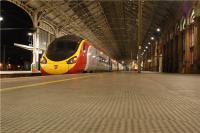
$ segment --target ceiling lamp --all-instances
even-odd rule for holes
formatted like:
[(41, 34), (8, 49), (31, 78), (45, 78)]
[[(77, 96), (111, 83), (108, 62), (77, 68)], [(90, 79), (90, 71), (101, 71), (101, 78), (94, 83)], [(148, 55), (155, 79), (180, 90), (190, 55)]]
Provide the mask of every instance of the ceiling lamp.
[(3, 21), (3, 17), (1, 15), (0, 17), (0, 21)]
[(159, 32), (162, 30), (159, 28), (157, 28), (156, 31)]
[(28, 36), (32, 36), (33, 34), (34, 33), (28, 32)]

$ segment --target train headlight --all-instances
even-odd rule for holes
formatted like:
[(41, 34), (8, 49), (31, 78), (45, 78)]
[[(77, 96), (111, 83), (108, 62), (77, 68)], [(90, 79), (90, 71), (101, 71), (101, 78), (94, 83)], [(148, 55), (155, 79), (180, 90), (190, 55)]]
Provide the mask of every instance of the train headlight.
[(47, 61), (45, 57), (42, 57), (40, 61), (41, 64), (47, 64)]
[(77, 56), (74, 57), (67, 61), (67, 64), (73, 64), (77, 62)]

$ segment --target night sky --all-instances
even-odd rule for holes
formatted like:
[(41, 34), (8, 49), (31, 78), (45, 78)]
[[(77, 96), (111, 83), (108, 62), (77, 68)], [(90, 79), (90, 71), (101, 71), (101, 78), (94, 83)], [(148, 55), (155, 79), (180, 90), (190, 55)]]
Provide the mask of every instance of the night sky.
[(14, 46), (14, 43), (18, 43), (28, 45), (29, 41), (29, 36), (26, 34), (31, 31), (32, 26), (32, 22), (28, 14), (23, 10), (17, 6), (9, 2), (5, 1), (0, 1), (1, 7), (1, 16), (3, 17), (3, 21), (0, 22), (1, 24), (1, 63), (3, 63), (3, 50), (5, 46), (5, 62), (6, 64), (10, 63), (14, 65), (23, 65), (25, 61), (32, 62), (32, 52), (18, 47)]

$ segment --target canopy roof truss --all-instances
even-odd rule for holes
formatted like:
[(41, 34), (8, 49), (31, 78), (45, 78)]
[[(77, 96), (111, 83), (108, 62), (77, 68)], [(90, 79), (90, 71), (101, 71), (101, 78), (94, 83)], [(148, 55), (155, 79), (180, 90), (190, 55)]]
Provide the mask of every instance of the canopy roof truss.
[[(47, 21), (53, 25), (58, 29), (65, 31), (65, 33), (70, 34), (75, 34), (84, 37), (97, 47), (101, 49), (109, 55), (118, 60), (135, 60), (137, 56), (138, 49), (137, 42), (137, 26), (138, 2), (131, 0), (55, 0), (44, 1), (42, 0), (31, 0), (23, 1), (19, 2), (18, 0), (9, 0), (16, 3), (24, 8), (29, 11), (30, 14), (38, 13), (38, 19)], [(179, 10), (184, 1), (142, 1), (142, 42), (145, 44), (150, 36), (155, 33), (151, 31), (155, 31), (156, 27), (162, 27), (166, 22), (166, 17), (168, 20), (173, 17), (174, 13)]]

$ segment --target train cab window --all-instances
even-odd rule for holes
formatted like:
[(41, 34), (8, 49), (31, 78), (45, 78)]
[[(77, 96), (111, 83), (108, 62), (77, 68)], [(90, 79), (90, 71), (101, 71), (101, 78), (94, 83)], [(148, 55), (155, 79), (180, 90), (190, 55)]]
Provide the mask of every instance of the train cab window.
[(65, 60), (66, 59), (73, 55), (77, 50), (79, 45), (80, 44), (76, 41), (64, 39), (57, 39), (55, 40), (48, 46), (47, 50), (46, 55), (50, 60), (57, 61)]

